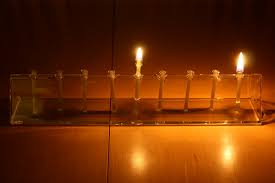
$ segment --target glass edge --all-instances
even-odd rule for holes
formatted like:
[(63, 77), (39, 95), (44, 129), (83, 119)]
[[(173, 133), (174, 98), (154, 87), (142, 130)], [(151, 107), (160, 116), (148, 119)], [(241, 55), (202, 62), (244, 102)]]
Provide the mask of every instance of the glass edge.
[[(11, 79), (16, 78), (29, 78), (30, 76), (30, 74), (10, 74), (10, 77)], [(37, 76), (42, 78), (46, 77), (55, 78), (56, 74), (38, 74)], [(63, 77), (80, 77), (83, 75), (81, 74), (63, 74)], [(251, 77), (253, 76), (262, 77), (262, 74), (254, 73), (250, 74), (244, 74), (244, 77)], [(107, 72), (106, 75), (88, 75), (88, 77), (94, 78), (98, 77), (99, 78), (108, 77), (108, 76)], [(194, 75), (194, 77), (211, 77), (214, 75), (210, 74), (196, 74), (198, 75)], [(186, 75), (170, 74), (168, 74), (168, 77), (186, 77)], [(220, 74), (221, 77), (234, 77), (237, 75), (235, 74)], [(134, 75), (117, 74), (119, 78), (120, 77), (133, 77)], [(158, 74), (150, 75), (146, 75), (145, 73), (144, 77), (156, 77), (157, 75)]]

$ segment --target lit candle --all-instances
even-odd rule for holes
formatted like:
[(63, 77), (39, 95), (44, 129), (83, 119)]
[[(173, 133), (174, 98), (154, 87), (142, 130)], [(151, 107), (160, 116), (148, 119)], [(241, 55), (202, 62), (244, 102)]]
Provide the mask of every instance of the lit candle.
[(217, 81), (218, 81), (220, 80), (219, 75), (220, 72), (218, 70), (214, 70), (213, 69), (212, 74), (213, 72), (212, 77), (213, 75), (212, 84), (211, 96), (210, 103), (210, 110), (213, 111), (214, 109), (214, 101), (216, 90)]
[(56, 77), (58, 84), (58, 106), (59, 104), (58, 108), (58, 111), (63, 111), (63, 106), (62, 108), (63, 102), (63, 72), (64, 71), (61, 70), (57, 71), (56, 76)]
[(88, 78), (88, 70), (81, 70), (82, 76), (82, 106), (83, 104), (82, 112), (87, 112), (87, 94), (88, 80), (87, 82)]
[(187, 77), (186, 92), (185, 100), (184, 109), (185, 112), (188, 112), (189, 99), (190, 91), (191, 81), (193, 78), (195, 73), (193, 72), (195, 71), (189, 70), (187, 72), (186, 78)]
[(139, 100), (140, 98), (140, 86), (141, 80), (143, 76), (141, 73), (141, 70), (143, 58), (143, 52), (142, 48), (139, 47), (137, 50), (136, 55), (136, 72), (134, 76), (135, 78), (135, 100)]
[(163, 90), (164, 82), (167, 76), (166, 71), (162, 70), (162, 72), (161, 70), (157, 76), (158, 80), (160, 81), (159, 94), (158, 99), (159, 97), (158, 102), (158, 110), (161, 111), (162, 109), (162, 104), (163, 94)]
[(108, 71), (109, 75), (108, 76), (110, 79), (110, 85), (111, 93), (110, 91), (111, 104), (111, 108), (112, 112), (115, 112), (116, 110), (116, 108), (115, 95), (116, 97), (115, 92), (115, 78), (119, 75), (116, 75), (114, 70), (112, 70)]
[(37, 76), (37, 71), (33, 70), (32, 71), (30, 75), (31, 80), (32, 94), (32, 113), (35, 117), (38, 113), (37, 104), (36, 87), (36, 83), (38, 75)]
[(136, 52), (136, 60), (135, 58), (136, 62), (136, 75), (139, 76), (141, 75), (141, 70), (143, 58), (143, 51), (141, 47), (139, 47)]
[(236, 97), (236, 103), (239, 108), (240, 104), (240, 97), (242, 84), (242, 80), (244, 76), (243, 72), (244, 70), (244, 57), (242, 53), (242, 51), (239, 55), (237, 65), (236, 74), (237, 82)]

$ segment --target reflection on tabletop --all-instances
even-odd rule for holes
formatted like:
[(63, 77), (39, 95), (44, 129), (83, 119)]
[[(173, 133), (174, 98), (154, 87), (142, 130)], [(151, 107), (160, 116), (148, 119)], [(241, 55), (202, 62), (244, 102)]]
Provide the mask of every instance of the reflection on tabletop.
[(275, 102), (263, 101), (263, 110), (264, 108), (263, 114), (264, 112), (263, 124), (274, 122), (275, 122)]

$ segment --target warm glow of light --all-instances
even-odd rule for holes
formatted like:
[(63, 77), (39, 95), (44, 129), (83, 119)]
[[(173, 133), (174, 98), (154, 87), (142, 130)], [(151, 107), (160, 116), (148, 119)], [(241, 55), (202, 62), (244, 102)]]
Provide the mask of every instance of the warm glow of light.
[(141, 47), (139, 47), (136, 52), (136, 61), (142, 61), (143, 59), (143, 51)]
[(240, 52), (237, 63), (237, 67), (236, 72), (243, 72), (244, 70), (244, 57), (242, 52)]
[(235, 159), (234, 154), (235, 156), (234, 146), (234, 142), (233, 144), (231, 136), (226, 133), (225, 133), (222, 139), (221, 138), (221, 142), (223, 145), (221, 149), (221, 162), (223, 165), (223, 167), (229, 170), (232, 170), (234, 163)]
[(145, 166), (145, 156), (143, 152), (137, 151), (133, 153), (132, 156), (132, 168), (136, 170), (137, 171), (143, 171), (143, 170)]
[(223, 155), (224, 161), (226, 161), (227, 162), (232, 160), (232, 148), (230, 146), (226, 146), (224, 150)]
[(234, 163), (234, 151), (233, 147), (229, 144), (227, 146), (226, 144), (223, 148), (222, 153), (222, 160), (224, 168), (230, 168), (228, 169), (232, 168), (232, 167)]

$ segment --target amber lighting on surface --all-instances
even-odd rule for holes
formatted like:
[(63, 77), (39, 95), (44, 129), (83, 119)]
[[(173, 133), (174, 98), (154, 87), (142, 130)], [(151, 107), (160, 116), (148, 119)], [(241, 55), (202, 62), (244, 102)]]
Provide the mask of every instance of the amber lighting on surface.
[(134, 152), (133, 151), (132, 158), (132, 167), (135, 171), (140, 172), (142, 172), (144, 170), (146, 163), (145, 159), (145, 155), (142, 151), (138, 150)]
[(227, 146), (224, 148), (223, 157), (224, 161), (226, 161), (227, 162), (232, 160), (232, 147), (231, 146)]

